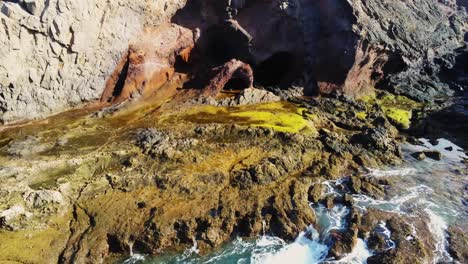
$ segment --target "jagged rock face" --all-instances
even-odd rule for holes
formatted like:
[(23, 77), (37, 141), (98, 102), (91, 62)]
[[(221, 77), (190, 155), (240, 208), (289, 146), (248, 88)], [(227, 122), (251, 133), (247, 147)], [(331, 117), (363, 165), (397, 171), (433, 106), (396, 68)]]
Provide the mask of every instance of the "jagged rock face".
[(375, 87), (391, 90), (419, 100), (429, 100), (437, 96), (452, 95), (451, 87), (438, 76), (441, 70), (453, 67), (456, 62), (456, 50), (464, 45), (463, 39), (466, 28), (466, 13), (461, 7), (463, 2), (446, 1), (434, 3), (426, 0), (400, 1), (340, 1), (336, 0), (330, 1), (233, 1), (223, 4), (206, 1), (190, 0), (188, 5), (174, 16), (173, 22), (200, 31), (201, 35), (198, 45), (204, 60), (212, 60), (214, 64), (219, 65), (234, 58), (250, 64), (254, 69), (255, 83), (266, 86), (275, 85), (289, 86), (296, 80), (306, 87), (306, 93), (331, 93), (336, 91), (349, 95), (357, 96), (370, 92)]
[[(306, 94), (339, 92), (348, 95), (357, 96), (370, 92), (375, 87), (390, 90), (418, 100), (431, 100), (435, 97), (451, 95), (454, 87), (460, 89), (467, 85), (440, 77), (439, 73), (456, 66), (458, 53), (467, 53), (460, 49), (465, 43), (467, 27), (466, 1), (413, 0), (409, 1), (376, 0), (326, 1), (286, 0), (250, 1), (182, 0), (169, 2), (140, 0), (135, 2), (110, 3), (100, 0), (76, 1), (54, 0), (43, 6), (39, 1), (28, 0), (19, 2), (1, 1), (2, 34), (0, 59), (0, 121), (7, 122), (39, 117), (100, 96), (108, 79), (112, 85), (125, 67), (129, 40), (138, 40), (143, 28), (157, 26), (169, 21), (194, 32), (195, 48), (191, 55), (195, 67), (190, 74), (194, 78), (204, 76), (207, 70), (220, 66), (233, 58), (251, 65), (256, 85), (288, 88), (293, 84), (303, 86)], [(109, 87), (104, 95), (105, 100), (118, 101), (129, 97), (130, 93), (120, 96), (109, 96)], [(162, 60), (172, 61), (167, 53)], [(175, 40), (167, 46), (178, 46)], [(210, 80), (199, 87), (204, 88)], [(111, 74), (117, 67), (117, 73)]]
[(354, 11), (358, 19), (359, 31), (365, 41), (369, 43), (376, 51), (389, 55), (388, 61), (384, 67), (385, 78), (380, 86), (419, 100), (430, 100), (437, 96), (451, 95), (452, 91), (448, 85), (440, 80), (438, 74), (442, 69), (454, 67), (456, 60), (456, 49), (464, 45), (463, 39), (466, 31), (467, 19), (466, 12), (458, 7), (454, 1), (426, 1), (422, 0), (402, 1), (353, 1)]
[(157, 0), (153, 1), (140, 0), (129, 1), (82, 0), (78, 1), (62, 0), (41, 1), (37, 0), (23, 0), (21, 1), (0, 1), (0, 122), (8, 122), (36, 118), (60, 111), (83, 102), (99, 98), (105, 86), (106, 81), (118, 63), (122, 54), (128, 49), (129, 40), (135, 39), (146, 25), (154, 26), (166, 21), (186, 2), (182, 0), (168, 1)]

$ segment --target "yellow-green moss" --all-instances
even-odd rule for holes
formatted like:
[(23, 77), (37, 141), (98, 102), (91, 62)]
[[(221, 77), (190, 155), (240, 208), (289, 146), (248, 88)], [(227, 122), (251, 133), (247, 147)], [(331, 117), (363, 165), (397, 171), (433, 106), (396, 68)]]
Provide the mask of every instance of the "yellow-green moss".
[(261, 127), (270, 128), (276, 131), (292, 133), (315, 133), (316, 130), (305, 109), (289, 103), (281, 102), (270, 103), (233, 107), (198, 106), (190, 110), (183, 114), (183, 119), (196, 123), (212, 123), (235, 124), (253, 127)]
[(372, 103), (376, 100), (376, 96), (377, 96), (375, 92), (359, 97), (358, 100), (360, 100), (366, 103)]
[(356, 117), (361, 120), (365, 120), (367, 117), (367, 113), (363, 111), (362, 112), (358, 112), (356, 113)]
[[(370, 105), (377, 104), (381, 107), (384, 112), (386, 116), (390, 121), (404, 129), (408, 129), (411, 124), (412, 110), (421, 108), (422, 104), (408, 98), (404, 96), (399, 95), (395, 95), (387, 92), (377, 91), (378, 92), (362, 97), (358, 99)], [(361, 119), (358, 112), (356, 116)]]
[(69, 233), (69, 227), (68, 223), (71, 218), (71, 212), (67, 212), (62, 216), (55, 216), (51, 219), (50, 219), (48, 227), (35, 229), (21, 230), (13, 232), (4, 230), (0, 231), (0, 263), (6, 263), (9, 261), (19, 263), (52, 263), (57, 262), (62, 247), (67, 241)]
[(388, 119), (389, 119), (394, 123), (401, 126), (404, 129), (408, 129), (410, 126), (410, 122), (412, 114), (411, 115), (411, 110), (406, 110), (397, 108), (389, 107), (383, 107), (384, 112)]

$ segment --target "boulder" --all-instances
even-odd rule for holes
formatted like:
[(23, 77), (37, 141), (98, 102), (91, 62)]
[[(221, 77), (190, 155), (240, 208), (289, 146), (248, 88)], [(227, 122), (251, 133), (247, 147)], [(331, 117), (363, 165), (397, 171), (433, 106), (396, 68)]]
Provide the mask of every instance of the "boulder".
[(422, 161), (423, 160), (427, 157), (426, 156), (424, 152), (416, 152), (411, 155), (418, 160)]
[(436, 150), (431, 150), (429, 151), (425, 151), (423, 152), (425, 156), (434, 160), (440, 161), (442, 158), (442, 153)]
[(17, 226), (16, 222), (19, 218), (23, 216), (27, 218), (31, 217), (32, 215), (33, 214), (25, 210), (25, 208), (21, 206), (15, 205), (4, 211), (0, 212), (0, 228), (15, 229)]

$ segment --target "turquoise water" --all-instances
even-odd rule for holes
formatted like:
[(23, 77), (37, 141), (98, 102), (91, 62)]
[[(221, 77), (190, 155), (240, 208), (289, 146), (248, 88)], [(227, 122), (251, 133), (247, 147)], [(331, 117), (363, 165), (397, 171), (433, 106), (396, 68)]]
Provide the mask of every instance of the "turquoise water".
[[(372, 207), (391, 212), (409, 215), (422, 212), (427, 216), (429, 228), (437, 242), (434, 263), (439, 262), (445, 263), (453, 261), (447, 251), (447, 237), (446, 230), (449, 225), (457, 221), (462, 221), (468, 217), (468, 213), (464, 207), (465, 187), (468, 183), (466, 177), (463, 173), (461, 160), (466, 157), (462, 149), (447, 140), (440, 139), (435, 146), (422, 138), (423, 146), (403, 145), (406, 163), (398, 167), (368, 171), (368, 176), (380, 178), (390, 178), (398, 183), (390, 191), (391, 196), (384, 200), (376, 200), (364, 195), (353, 195), (355, 205), (362, 210)], [(338, 205), (331, 209), (327, 209), (320, 205), (311, 204), (311, 210), (315, 211), (318, 220), (315, 228), (311, 226), (299, 235), (293, 243), (287, 243), (281, 239), (264, 234), (256, 239), (249, 240), (238, 238), (214, 253), (204, 256), (199, 256), (195, 245), (182, 254), (174, 255), (166, 255), (153, 258), (137, 254), (123, 262), (128, 264), (145, 263), (164, 263), (168, 264), (183, 263), (191, 264), (214, 263), (229, 264), (233, 263), (242, 264), (248, 264), (305, 263), (312, 264), (325, 262), (357, 264), (366, 263), (366, 259), (373, 254), (367, 249), (366, 241), (360, 239), (350, 254), (339, 261), (331, 261), (326, 259), (330, 244), (328, 235), (331, 230), (341, 230), (346, 228), (345, 219), (350, 209), (342, 205)], [(436, 149), (442, 153), (443, 159), (439, 161), (428, 159), (421, 161), (414, 159), (410, 154), (424, 149)], [(343, 196), (342, 185), (347, 179), (323, 182), (328, 192)], [(384, 235), (387, 249), (395, 248), (395, 243), (390, 239), (391, 234), (383, 221), (378, 228), (379, 232)], [(447, 150), (450, 146), (452, 151)]]

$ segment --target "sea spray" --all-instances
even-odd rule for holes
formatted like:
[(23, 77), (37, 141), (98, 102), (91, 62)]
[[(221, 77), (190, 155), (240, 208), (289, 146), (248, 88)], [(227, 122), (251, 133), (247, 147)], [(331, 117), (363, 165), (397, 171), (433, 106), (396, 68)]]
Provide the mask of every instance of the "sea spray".
[[(305, 231), (300, 233), (296, 240), (293, 243), (286, 245), (276, 252), (263, 252), (259, 254), (253, 254), (251, 261), (252, 264), (274, 264), (287, 263), (294, 259), (294, 262), (299, 264), (318, 263), (324, 260), (328, 251), (328, 247), (320, 242), (318, 232), (311, 226)], [(277, 239), (273, 239), (273, 241), (278, 241)]]
[(435, 256), (433, 263), (450, 262), (454, 262), (447, 250), (448, 244), (446, 233), (448, 227), (446, 223), (443, 218), (436, 214), (430, 209), (426, 208), (424, 211), (428, 214), (430, 220), (428, 224), (429, 229), (433, 235), (436, 241), (435, 248), (434, 252)]

